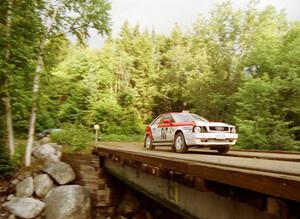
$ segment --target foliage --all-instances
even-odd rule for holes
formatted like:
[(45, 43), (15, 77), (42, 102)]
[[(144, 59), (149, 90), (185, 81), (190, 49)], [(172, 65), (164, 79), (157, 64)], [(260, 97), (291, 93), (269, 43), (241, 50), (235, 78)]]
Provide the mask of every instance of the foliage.
[(1, 143), (0, 148), (0, 177), (5, 176), (9, 174), (14, 170), (14, 165), (13, 167), (12, 162), (9, 158), (9, 155), (6, 148)]
[(239, 143), (240, 147), (272, 149), (296, 149), (296, 141), (300, 139), (299, 130), (299, 104), (300, 100), (299, 85), (299, 62), (295, 58), (299, 52), (299, 24), (288, 25), (283, 14), (278, 12), (272, 7), (267, 7), (261, 11), (257, 10), (255, 1), (251, 1), (246, 11), (234, 10), (230, 2), (226, 1), (216, 6), (209, 18), (201, 17), (194, 23), (192, 31), (185, 33), (176, 24), (170, 36), (158, 35), (154, 32), (140, 31), (138, 26), (130, 26), (128, 22), (124, 23), (119, 36), (115, 39), (109, 38), (101, 50), (95, 51), (79, 47), (71, 49), (69, 54), (53, 73), (52, 81), (65, 81), (55, 93), (52, 104), (61, 106), (57, 117), (59, 122), (75, 121), (90, 127), (94, 124), (99, 124), (103, 135), (129, 135), (143, 133), (143, 123), (149, 122), (159, 114), (170, 111), (180, 111), (184, 108), (188, 108), (192, 111), (210, 119), (236, 124), (240, 134)]
[[(83, 29), (71, 28), (71, 33), (84, 41), (89, 25), (98, 27), (103, 18), (104, 24), (101, 34), (108, 31), (109, 5), (105, 0), (71, 1), (58, 11), (55, 29), (51, 29), (45, 52), (45, 64), (42, 76), (38, 107), (37, 130), (66, 126), (63, 132), (52, 135), (61, 143), (68, 144), (74, 151), (79, 149), (92, 140), (91, 134), (86, 133), (95, 123), (100, 125), (101, 140), (129, 140), (141, 135), (144, 130), (144, 124), (149, 122), (159, 114), (172, 111), (180, 111), (186, 108), (213, 121), (222, 121), (236, 125), (239, 133), (238, 143), (240, 147), (263, 149), (299, 149), (300, 133), (300, 27), (299, 22), (288, 23), (284, 14), (269, 6), (260, 10), (254, 1), (250, 1), (246, 10), (236, 10), (229, 1), (219, 2), (207, 17), (199, 17), (189, 31), (183, 32), (177, 24), (169, 35), (159, 35), (154, 31), (141, 31), (138, 25), (133, 26), (125, 22), (116, 38), (109, 37), (101, 49), (91, 49), (81, 45), (73, 45), (68, 41), (63, 33), (71, 27), (78, 27), (85, 24)], [(14, 127), (18, 134), (26, 132), (30, 110), (32, 82), (24, 78), (33, 78), (34, 67), (36, 63), (36, 52), (40, 36), (40, 31), (44, 30), (38, 12), (47, 10), (42, 1), (38, 11), (32, 9), (36, 6), (30, 1), (25, 6), (22, 1), (15, 6), (12, 24), (13, 33), (11, 41), (13, 50), (8, 67), (4, 60), (4, 51), (0, 51), (0, 61), (1, 69), (11, 69), (9, 76), (14, 117)], [(80, 10), (70, 20), (71, 13), (63, 13), (67, 10), (77, 10), (78, 6)], [(6, 48), (5, 36), (0, 32), (0, 45)], [(1, 13), (0, 20), (1, 27), (5, 28), (5, 13)], [(0, 117), (0, 128), (4, 123), (4, 117)], [(101, 7), (91, 7), (96, 4), (100, 4), (105, 12), (101, 11)], [(5, 6), (0, 6), (1, 12), (5, 12)], [(0, 113), (4, 107), (0, 104)], [(49, 9), (52, 13), (56, 7)], [(33, 25), (27, 20), (33, 20)], [(5, 72), (1, 71), (1, 78)]]
[(25, 145), (21, 143), (17, 145), (15, 153), (12, 159), (9, 159), (9, 156), (7, 150), (4, 146), (5, 145), (0, 145), (0, 177), (8, 175), (12, 173), (16, 168), (21, 166), (23, 163), (25, 151)]
[(25, 150), (25, 144), (20, 144), (18, 145), (17, 145), (15, 154), (11, 161), (13, 167), (15, 168), (23, 165)]
[(84, 149), (90, 145), (93, 139), (93, 136), (91, 132), (85, 127), (81, 125), (75, 124), (64, 124), (66, 125), (62, 126), (62, 130), (51, 134), (51, 139), (59, 144), (61, 144), (65, 146), (67, 150), (76, 151)]
[(280, 95), (284, 88), (281, 79), (277, 78), (271, 80), (267, 75), (262, 78), (253, 79), (245, 83), (245, 84), (236, 94), (237, 107), (235, 115), (236, 123), (239, 128), (240, 139), (239, 144), (244, 148), (267, 149), (275, 149), (277, 150), (292, 149), (293, 143), (293, 136), (289, 128), (290, 122), (284, 120), (285, 109), (277, 106), (281, 99)]

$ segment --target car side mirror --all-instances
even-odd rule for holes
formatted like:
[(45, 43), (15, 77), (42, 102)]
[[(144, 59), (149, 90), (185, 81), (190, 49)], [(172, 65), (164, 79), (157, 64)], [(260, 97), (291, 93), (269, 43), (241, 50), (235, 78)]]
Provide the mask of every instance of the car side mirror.
[(168, 119), (167, 119), (165, 120), (164, 121), (165, 124), (170, 124), (172, 122)]

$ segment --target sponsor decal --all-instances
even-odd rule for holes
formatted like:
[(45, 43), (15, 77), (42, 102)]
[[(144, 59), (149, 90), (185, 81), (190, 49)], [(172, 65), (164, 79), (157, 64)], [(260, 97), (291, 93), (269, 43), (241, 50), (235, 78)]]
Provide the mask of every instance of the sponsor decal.
[(162, 140), (166, 140), (167, 138), (167, 136), (168, 128), (161, 128), (161, 138)]

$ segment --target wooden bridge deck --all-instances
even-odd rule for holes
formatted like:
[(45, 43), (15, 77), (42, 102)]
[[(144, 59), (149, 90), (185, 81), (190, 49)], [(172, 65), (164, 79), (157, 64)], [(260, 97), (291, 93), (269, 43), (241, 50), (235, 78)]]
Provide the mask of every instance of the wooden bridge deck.
[(125, 165), (128, 165), (139, 168), (143, 168), (147, 171), (151, 171), (155, 174), (163, 177), (170, 174), (170, 170), (174, 174), (180, 176), (185, 181), (189, 181), (193, 184), (200, 181), (206, 180), (246, 189), (264, 194), (300, 202), (300, 154), (296, 153), (261, 152), (257, 151), (253, 152), (249, 151), (231, 151), (223, 156), (212, 151), (200, 149), (191, 149), (185, 154), (178, 154), (174, 152), (168, 147), (156, 147), (154, 151), (145, 150), (140, 143), (113, 143), (105, 142), (98, 145), (95, 149), (95, 153), (103, 157), (107, 157), (120, 162)]

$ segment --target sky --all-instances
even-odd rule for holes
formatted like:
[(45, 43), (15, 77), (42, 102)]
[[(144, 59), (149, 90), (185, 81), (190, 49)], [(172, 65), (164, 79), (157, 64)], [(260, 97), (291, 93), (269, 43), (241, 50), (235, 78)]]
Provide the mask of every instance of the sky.
[[(111, 16), (111, 22), (112, 36), (115, 37), (117, 36), (123, 23), (124, 23), (127, 19), (130, 25), (134, 25), (139, 24), (143, 31), (147, 27), (150, 31), (154, 28), (157, 33), (164, 34), (169, 34), (176, 22), (183, 30), (187, 30), (195, 22), (199, 15), (208, 16), (210, 11), (212, 10), (215, 4), (222, 0), (110, 0), (112, 7), (110, 12)], [(273, 5), (279, 10), (285, 10), (288, 20), (292, 21), (296, 20), (300, 20), (300, 0), (261, 0), (258, 6), (261, 10), (268, 5)], [(88, 42), (90, 47), (95, 48), (99, 48), (104, 44), (105, 39), (97, 34), (95, 31), (91, 31), (91, 36)], [(249, 1), (247, 0), (232, 0), (234, 8), (246, 8)]]

